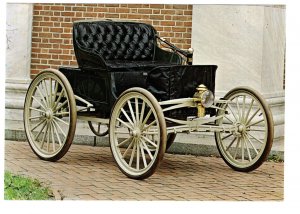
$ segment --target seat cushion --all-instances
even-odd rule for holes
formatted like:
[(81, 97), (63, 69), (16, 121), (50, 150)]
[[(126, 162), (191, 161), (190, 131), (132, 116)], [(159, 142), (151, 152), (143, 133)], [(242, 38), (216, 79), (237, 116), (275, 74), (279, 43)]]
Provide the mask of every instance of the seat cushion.
[(138, 61), (120, 60), (109, 60), (105, 62), (111, 72), (120, 72), (137, 71), (149, 71), (157, 67), (163, 66), (167, 66), (169, 67), (177, 64), (173, 63), (158, 61)]
[(155, 30), (152, 26), (144, 23), (107, 21), (82, 21), (74, 23), (73, 28), (75, 54), (79, 48), (91, 53), (102, 56), (104, 60), (152, 60), (156, 43)]

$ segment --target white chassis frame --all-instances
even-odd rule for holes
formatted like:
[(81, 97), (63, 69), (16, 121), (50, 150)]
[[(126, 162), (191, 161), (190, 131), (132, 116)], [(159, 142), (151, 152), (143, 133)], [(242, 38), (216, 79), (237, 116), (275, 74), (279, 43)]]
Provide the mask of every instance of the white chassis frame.
[[(179, 124), (173, 126), (167, 127), (167, 133), (175, 133), (188, 132), (186, 133), (195, 132), (217, 132), (232, 133), (236, 130), (236, 126), (232, 125), (226, 125), (218, 126), (212, 123), (213, 122), (225, 116), (226, 115), (214, 116), (211, 117), (207, 115), (199, 118), (195, 116), (188, 117), (187, 120), (181, 120), (165, 117), (165, 120)], [(196, 108), (198, 100), (197, 98), (182, 98), (180, 99), (176, 99), (165, 101), (159, 102), (160, 106), (161, 106), (164, 113), (168, 111), (185, 107)], [(77, 118), (79, 120), (96, 122), (100, 123), (104, 125), (109, 125), (109, 119), (98, 118), (91, 116), (84, 116), (78, 115)], [(75, 99), (85, 103), (87, 106), (77, 110), (77, 112), (81, 112), (93, 108), (93, 105), (82, 98), (76, 95), (75, 94)], [(210, 108), (221, 109), (215, 105), (217, 104), (222, 103), (228, 103), (231, 101), (225, 100), (215, 100), (214, 104)], [(169, 107), (163, 108), (166, 104)]]

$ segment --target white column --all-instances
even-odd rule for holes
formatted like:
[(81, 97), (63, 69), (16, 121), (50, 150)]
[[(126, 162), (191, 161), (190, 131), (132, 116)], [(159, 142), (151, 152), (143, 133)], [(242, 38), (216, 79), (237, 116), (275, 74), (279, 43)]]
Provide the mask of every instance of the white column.
[(6, 120), (22, 120), (22, 115), (25, 95), (30, 81), (31, 46), (32, 21), (33, 15), (33, 4), (17, 4), (7, 3), (7, 12), (6, 35), (7, 39), (6, 58), (6, 93), (5, 102)]
[(231, 89), (238, 86), (249, 86), (260, 92), (267, 100), (271, 107), (274, 119), (275, 127), (275, 137), (280, 137), (284, 135), (284, 94), (283, 85), (285, 42), (285, 8), (260, 5), (193, 5), (192, 30), (192, 46), (195, 50), (193, 64), (214, 64), (218, 65), (216, 77), (216, 96), (219, 97), (223, 96)]

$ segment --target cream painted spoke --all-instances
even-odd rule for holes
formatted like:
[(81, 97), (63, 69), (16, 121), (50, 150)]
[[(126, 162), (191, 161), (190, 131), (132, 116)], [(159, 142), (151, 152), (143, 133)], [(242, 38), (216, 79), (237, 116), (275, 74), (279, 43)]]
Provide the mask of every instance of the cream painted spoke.
[(233, 125), (234, 123), (228, 116), (224, 116), (225, 118), (229, 120)]
[(136, 118), (136, 122), (138, 125), (139, 121), (139, 109), (138, 102), (138, 98), (135, 98), (135, 104)]
[(257, 155), (259, 153), (250, 139), (246, 133), (245, 135), (246, 139), (250, 144), (254, 150)]
[(62, 144), (58, 131), (55, 123), (53, 122), (52, 124), (54, 128), (54, 131), (58, 140), (60, 147)]
[(265, 128), (258, 128), (260, 127), (252, 128), (248, 127), (247, 130), (249, 133), (250, 131), (257, 132), (265, 132), (266, 131)]
[(125, 126), (131, 130), (133, 130), (133, 127), (129, 125), (125, 122), (119, 118), (116, 119), (123, 124)]
[(56, 109), (57, 106), (65, 92), (64, 91), (63, 89), (60, 93), (58, 98), (55, 103), (53, 107), (53, 109)]
[(248, 128), (248, 127), (256, 125), (264, 121), (264, 118), (260, 120), (253, 123), (247, 125), (246, 127)]
[(229, 103), (227, 105), (230, 110), (231, 111), (233, 116), (234, 116), (235, 120), (238, 121), (238, 118), (236, 116)]
[(55, 140), (53, 126), (52, 122), (50, 122), (51, 131), (51, 135), (52, 141), (53, 151), (55, 151)]
[(45, 113), (45, 111), (43, 110), (31, 107), (29, 107), (29, 109), (35, 111), (43, 113)]
[(238, 137), (237, 145), (236, 146), (235, 153), (233, 158), (236, 159), (237, 152), (239, 147), (240, 142), (240, 138)]
[(49, 122), (49, 131), (47, 133), (47, 150), (49, 153), (49, 147), (50, 135), (51, 127)]
[(245, 122), (244, 119), (245, 105), (245, 98), (246, 98), (244, 94), (243, 97), (243, 101), (242, 110), (241, 121), (244, 123)]
[(135, 140), (133, 141), (135, 141), (134, 144), (131, 154), (130, 160), (129, 163), (130, 168), (131, 167), (135, 153), (137, 144)]
[(65, 138), (67, 137), (66, 133), (64, 132), (58, 123), (54, 120), (53, 121), (58, 128)]
[(53, 114), (55, 116), (60, 116), (69, 115), (71, 113), (69, 112), (61, 112)]
[(143, 136), (142, 137), (142, 138), (156, 148), (157, 148), (157, 145), (149, 139), (147, 137)]
[(238, 100), (239, 96), (236, 97), (236, 102), (237, 110), (238, 114), (237, 114), (240, 122), (242, 119), (240, 113), (240, 108), (238, 102)]
[(139, 170), (140, 168), (139, 164), (140, 162), (140, 153), (139, 144), (140, 143), (136, 142), (137, 149), (136, 164), (136, 169)]
[(153, 135), (151, 136), (156, 135), (157, 135), (157, 132), (154, 130), (151, 131), (153, 132), (149, 131), (151, 132), (144, 131), (143, 134), (146, 135)]
[(125, 140), (118, 144), (117, 143), (117, 147), (120, 147), (124, 145), (130, 141), (130, 139), (131, 141), (133, 137), (132, 137), (125, 139)]
[(31, 133), (33, 131), (43, 123), (46, 122), (46, 119), (44, 119), (42, 120), (31, 129)]
[(136, 121), (134, 113), (132, 107), (130, 100), (128, 100), (127, 103), (129, 107), (132, 119), (134, 124), (136, 124)]
[(246, 114), (244, 120), (245, 118), (244, 122), (246, 123), (248, 120), (249, 115), (252, 109), (252, 108), (254, 101), (252, 98), (250, 106)]
[(151, 114), (153, 113), (151, 109), (150, 109), (142, 124), (141, 127), (144, 127), (145, 124), (148, 120)]
[(55, 116), (53, 116), (53, 118), (59, 121), (68, 126), (70, 126), (68, 125), (70, 124), (65, 121)]
[(246, 127), (248, 125), (258, 112), (259, 112), (260, 108), (259, 107), (256, 111), (250, 118), (246, 123)]
[(50, 106), (49, 97), (48, 98), (49, 95), (46, 84), (45, 80), (46, 79), (42, 80), (43, 87), (45, 92), (46, 92), (46, 98), (48, 105), (47, 104), (48, 108)]
[(249, 161), (252, 161), (252, 159), (248, 145), (248, 143), (247, 143), (245, 138), (243, 135), (243, 139), (244, 143), (246, 146), (247, 154), (248, 152)]
[(226, 139), (234, 134), (231, 133), (222, 138), (222, 140)]
[(146, 149), (147, 152), (151, 159), (152, 161), (153, 157), (153, 156), (150, 151), (148, 147), (143, 139), (141, 139), (142, 144), (144, 149)]
[(134, 124), (126, 112), (122, 107), (121, 110), (121, 111), (131, 125), (134, 126)]
[(47, 123), (47, 126), (42, 138), (42, 143), (41, 141), (40, 149), (42, 149), (45, 141), (46, 135), (48, 131), (49, 125), (48, 121)]
[(58, 89), (58, 83), (59, 82), (55, 81), (54, 91), (53, 96), (54, 96), (52, 104), (54, 105), (51, 105), (51, 108), (53, 108), (55, 103), (56, 98)]
[(235, 137), (231, 142), (226, 149), (227, 152), (228, 150), (233, 144), (237, 138)]
[(36, 141), (41, 133), (44, 129), (46, 125), (46, 123), (45, 123), (39, 132), (35, 137), (34, 140)]
[(242, 162), (244, 162), (244, 141), (242, 137), (241, 138), (241, 146), (242, 158)]
[(114, 133), (117, 134), (127, 134), (128, 136), (129, 132), (128, 131), (114, 130)]
[(38, 99), (34, 96), (31, 97), (45, 110), (47, 109), (44, 105), (40, 103)]
[(45, 105), (45, 107), (48, 107), (47, 101), (45, 100), (45, 96), (40, 90), (39, 86), (37, 84), (36, 88), (39, 94), (42, 99), (42, 100)]
[(37, 119), (46, 117), (43, 115), (38, 115), (40, 116), (35, 116), (29, 117), (29, 120)]
[[(262, 144), (264, 144), (264, 142), (263, 142), (254, 136), (249, 133), (246, 133), (257, 141)], [(249, 139), (250, 139), (250, 138), (249, 137)]]
[(54, 112), (56, 112), (60, 109), (67, 104), (68, 104), (68, 100), (65, 100), (61, 105), (54, 110)]
[(130, 149), (132, 149), (130, 148), (134, 145), (132, 144), (135, 144), (135, 140), (133, 139), (123, 154), (123, 156), (121, 157), (125, 158), (129, 150)]
[(49, 103), (50, 101), (49, 105), (50, 109), (51, 108), (53, 100), (52, 86), (52, 78), (50, 78), (50, 82), (49, 86), (50, 90), (50, 95), (49, 100), (50, 98)]
[(145, 103), (143, 100), (142, 107), (140, 118), (140, 125), (142, 123), (144, 118), (142, 117), (144, 117)]
[(143, 131), (145, 131), (153, 126), (156, 122), (155, 120), (150, 123), (151, 124), (145, 125), (147, 126), (143, 128)]
[(147, 163), (144, 151), (142, 144), (143, 143), (139, 144), (140, 146), (139, 145), (141, 152), (144, 166), (145, 169), (147, 167)]

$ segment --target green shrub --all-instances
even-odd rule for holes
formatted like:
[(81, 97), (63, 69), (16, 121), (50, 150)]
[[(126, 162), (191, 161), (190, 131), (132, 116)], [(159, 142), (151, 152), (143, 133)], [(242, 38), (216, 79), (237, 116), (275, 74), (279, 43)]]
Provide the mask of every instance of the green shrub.
[(48, 187), (43, 187), (39, 181), (35, 179), (26, 178), (22, 176), (16, 176), (9, 172), (5, 172), (4, 185), (4, 199), (7, 200), (48, 200), (53, 198), (53, 195), (51, 191)]

